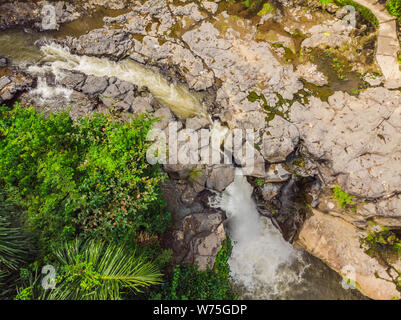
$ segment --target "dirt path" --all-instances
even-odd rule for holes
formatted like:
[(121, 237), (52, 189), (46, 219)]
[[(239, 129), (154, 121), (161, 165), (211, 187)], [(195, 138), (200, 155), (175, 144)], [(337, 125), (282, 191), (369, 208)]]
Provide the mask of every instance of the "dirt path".
[(396, 18), (388, 13), (384, 6), (380, 4), (375, 0), (357, 0), (358, 3), (370, 9), (377, 18), (379, 22), (378, 41), (376, 56), (376, 59), (381, 69), (386, 81), (385, 86), (389, 88), (397, 88), (401, 87), (401, 73), (398, 62), (398, 52), (401, 50), (399, 41), (397, 36), (396, 23)]

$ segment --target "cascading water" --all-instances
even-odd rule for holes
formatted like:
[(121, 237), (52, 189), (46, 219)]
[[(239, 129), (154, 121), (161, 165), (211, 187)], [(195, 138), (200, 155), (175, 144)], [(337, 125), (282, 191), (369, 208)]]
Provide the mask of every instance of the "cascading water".
[(111, 61), (107, 59), (85, 56), (80, 56), (71, 54), (68, 49), (59, 45), (53, 43), (42, 46), (41, 50), (44, 56), (44, 61), (50, 62), (50, 67), (53, 73), (57, 76), (63, 69), (79, 71), (89, 75), (100, 76), (115, 76), (121, 80), (133, 83), (141, 87), (146, 86), (157, 100), (158, 100), (164, 105), (168, 107), (180, 118), (185, 118), (206, 113), (200, 101), (200, 94), (191, 92), (183, 85), (170, 83), (158, 73), (131, 60), (127, 59), (117, 62)]
[(233, 250), (229, 262), (232, 277), (243, 298), (262, 299), (280, 298), (286, 292), (290, 284), (302, 282), (302, 275), (308, 264), (302, 262), (302, 254), (283, 239), (280, 233), (272, 224), (270, 220), (259, 215), (252, 194), (253, 189), (238, 169), (234, 182), (219, 196), (211, 200), (211, 205), (223, 209), (228, 217), (227, 224), (229, 236), (233, 242)]

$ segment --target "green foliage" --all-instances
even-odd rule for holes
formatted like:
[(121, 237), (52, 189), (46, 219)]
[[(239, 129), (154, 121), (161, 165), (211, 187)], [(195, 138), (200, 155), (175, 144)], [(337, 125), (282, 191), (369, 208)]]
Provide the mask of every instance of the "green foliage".
[(325, 6), (333, 2), (331, 1), (333, 0), (319, 0), (323, 6)]
[(344, 209), (348, 206), (350, 205), (354, 205), (353, 198), (347, 193), (342, 190), (339, 186), (335, 186), (332, 190), (333, 193), (332, 198), (337, 201), (340, 207), (340, 208)]
[(396, 268), (392, 265), (393, 262), (398, 260), (401, 254), (401, 238), (399, 234), (399, 230), (391, 230), (384, 226), (380, 226), (380, 230), (378, 231), (369, 232), (367, 236), (361, 239), (361, 246), (365, 249), (365, 253), (374, 258), (382, 265), (384, 266), (388, 277), (384, 278), (379, 275), (378, 271), (375, 272), (375, 277), (387, 281), (394, 283), (398, 291), (401, 292), (401, 271)]
[(6, 106), (0, 107), (0, 184), (13, 193), (19, 205), (27, 209), (31, 227), (40, 233), (42, 248), (49, 249), (49, 243), (61, 243), (72, 239), (77, 235), (86, 238), (132, 241), (137, 233), (144, 231), (150, 234), (163, 232), (169, 224), (170, 218), (160, 197), (160, 183), (165, 179), (158, 166), (150, 166), (146, 161), (146, 152), (151, 143), (146, 140), (146, 135), (155, 120), (146, 115), (123, 122), (109, 115), (97, 113), (89, 117), (83, 118), (74, 123), (67, 112), (52, 114), (47, 118), (30, 108), (21, 109), (17, 103), (11, 111)]
[(77, 240), (69, 243), (65, 243), (62, 247), (54, 251), (59, 272), (56, 281), (56, 289), (50, 291), (40, 298), (62, 300), (104, 300), (109, 299), (116, 300), (120, 300), (124, 289), (127, 288), (135, 292), (141, 292), (142, 288), (152, 285), (157, 285), (161, 283), (161, 275), (157, 268), (153, 263), (147, 262), (143, 256), (137, 256), (125, 246), (116, 244), (107, 244), (94, 240), (83, 243)]
[(273, 13), (275, 11), (274, 7), (270, 4), (269, 3), (265, 3), (264, 5), (263, 3), (263, 8), (256, 14), (259, 16), (263, 16), (269, 13)]
[(341, 7), (343, 6), (350, 5), (354, 7), (362, 16), (366, 21), (370, 21), (371, 22), (377, 27), (379, 26), (379, 22), (375, 15), (373, 14), (371, 10), (365, 7), (354, 1), (350, 0), (334, 0), (334, 3)]
[(0, 194), (0, 298), (6, 298), (11, 295), (15, 289), (14, 285), (18, 280), (19, 275), (18, 274), (19, 268), (28, 261), (32, 253), (32, 240), (28, 235), (19, 225), (18, 219), (20, 214), (19, 209), (7, 199), (3, 191), (1, 191)]
[(260, 179), (261, 178), (256, 178), (255, 181), (258, 186), (261, 187), (264, 185), (264, 180)]
[(229, 266), (227, 262), (231, 254), (232, 247), (229, 239), (224, 242), (222, 247), (217, 254), (214, 266), (212, 270), (210, 269), (199, 271), (197, 265), (192, 265), (174, 266), (174, 270), (167, 280), (161, 291), (152, 295), (152, 299), (183, 300), (209, 300), (236, 299), (236, 295), (233, 290), (229, 275), (230, 271)]
[(398, 18), (398, 20), (401, 24), (401, 0), (388, 0), (388, 4), (386, 6), (387, 11), (392, 15)]

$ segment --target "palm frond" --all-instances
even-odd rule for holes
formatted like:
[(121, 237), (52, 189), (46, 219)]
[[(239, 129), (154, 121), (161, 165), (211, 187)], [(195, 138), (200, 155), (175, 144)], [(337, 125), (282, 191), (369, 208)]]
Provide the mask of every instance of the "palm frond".
[(130, 252), (127, 248), (123, 246), (95, 241), (94, 240), (84, 243), (77, 240), (71, 243), (68, 243), (54, 252), (62, 270), (64, 270), (56, 289), (52, 290), (44, 296), (46, 299), (69, 300), (78, 300), (85, 299), (92, 300), (120, 299), (122, 291), (126, 288), (139, 293), (143, 287), (160, 284), (162, 275), (154, 264), (148, 261), (142, 256), (136, 256), (134, 252)]

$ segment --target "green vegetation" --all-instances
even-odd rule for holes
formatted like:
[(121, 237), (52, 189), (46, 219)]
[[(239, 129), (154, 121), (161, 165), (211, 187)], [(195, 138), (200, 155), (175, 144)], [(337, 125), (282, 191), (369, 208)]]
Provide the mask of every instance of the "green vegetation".
[(109, 115), (97, 114), (74, 123), (67, 113), (60, 113), (47, 118), (31, 109), (24, 109), (16, 105), (12, 111), (3, 106), (0, 110), (0, 128), (2, 137), (0, 141), (0, 170), (1, 182), (5, 189), (12, 193), (18, 204), (27, 211), (29, 225), (40, 234), (41, 247), (45, 249), (49, 243), (69, 241), (78, 235), (84, 238), (127, 240), (144, 230), (149, 233), (162, 233), (168, 224), (170, 217), (165, 211), (159, 196), (160, 192), (159, 186), (164, 177), (157, 166), (149, 166), (146, 161), (146, 150), (150, 143), (145, 139), (153, 121), (145, 116), (133, 119), (129, 122), (118, 121)]
[(319, 0), (323, 6), (325, 6), (333, 2), (331, 1), (333, 0)]
[(273, 13), (275, 11), (274, 7), (270, 4), (269, 3), (265, 3), (264, 5), (263, 3), (263, 7), (257, 14), (257, 15), (262, 16), (263, 16), (269, 13)]
[(365, 7), (354, 1), (350, 0), (334, 0), (334, 3), (341, 7), (343, 6), (350, 5), (354, 7), (361, 15), (366, 21), (370, 21), (371, 22), (377, 27), (379, 26), (379, 22), (376, 17), (372, 12), (371, 10)]
[(230, 280), (229, 271), (228, 260), (231, 254), (232, 246), (229, 238), (223, 244), (216, 257), (214, 268), (200, 271), (196, 265), (185, 265), (183, 266), (175, 265), (173, 273), (165, 284), (160, 292), (152, 295), (152, 299), (183, 300), (207, 300), (236, 299), (236, 295), (233, 290)]
[(350, 206), (354, 205), (353, 198), (352, 196), (342, 190), (339, 186), (335, 186), (332, 190), (333, 193), (332, 198), (333, 199), (337, 201), (340, 207), (340, 208), (344, 209)]
[(397, 17), (399, 23), (401, 23), (401, 0), (388, 0), (388, 4), (386, 6), (387, 11), (392, 15), (396, 17)]
[(386, 279), (380, 276), (376, 270), (375, 276), (383, 280), (393, 282), (400, 293), (401, 291), (401, 271), (395, 268), (392, 264), (395, 261), (401, 256), (401, 239), (399, 230), (391, 230), (384, 226), (375, 225), (375, 227), (379, 227), (381, 230), (369, 232), (367, 236), (361, 239), (361, 244), (367, 254), (378, 261), (382, 265), (383, 265), (390, 279)]
[[(159, 165), (149, 165), (146, 161), (146, 153), (152, 142), (145, 139), (156, 118), (145, 115), (123, 121), (117, 114), (95, 114), (73, 121), (66, 111), (46, 117), (31, 108), (22, 108), (18, 103), (12, 108), (0, 106), (0, 213), (0, 298), (23, 300), (34, 299), (119, 299), (130, 298), (134, 295), (144, 298), (163, 292), (172, 292), (172, 277), (179, 272), (180, 281), (177, 297), (197, 298), (196, 292), (209, 299), (229, 299), (233, 297), (227, 262), (229, 252), (227, 244), (219, 253), (214, 270), (200, 271), (194, 266), (174, 267), (171, 261), (171, 250), (161, 249), (161, 238), (171, 223), (171, 217), (161, 196), (161, 184), (166, 177)], [(41, 268), (48, 263), (57, 269), (56, 289), (44, 291), (41, 286)], [(199, 172), (194, 171), (192, 175), (195, 180)], [(31, 249), (30, 243), (34, 245), (36, 250)], [(185, 293), (188, 288), (194, 291)]]
[(263, 182), (265, 181), (259, 178), (256, 178), (255, 181), (258, 186), (261, 187), (266, 183)]

